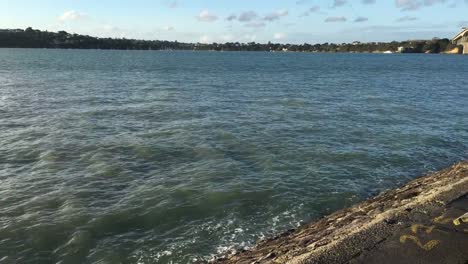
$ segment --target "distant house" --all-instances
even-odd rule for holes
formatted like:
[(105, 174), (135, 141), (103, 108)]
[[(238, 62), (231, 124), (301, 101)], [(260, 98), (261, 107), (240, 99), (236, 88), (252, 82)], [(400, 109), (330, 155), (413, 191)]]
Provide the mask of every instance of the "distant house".
[(456, 36), (451, 39), (452, 43), (456, 45), (460, 45), (463, 46), (463, 54), (468, 54), (468, 27), (464, 27), (461, 32), (456, 35)]

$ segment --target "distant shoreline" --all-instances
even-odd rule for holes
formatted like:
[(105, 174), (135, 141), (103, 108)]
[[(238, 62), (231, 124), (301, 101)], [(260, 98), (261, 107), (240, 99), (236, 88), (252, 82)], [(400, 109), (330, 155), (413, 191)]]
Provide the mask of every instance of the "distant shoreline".
[(177, 50), (165, 49), (156, 50), (136, 49), (121, 49), (87, 48), (40, 48), (18, 47), (0, 47), (0, 50), (5, 49), (20, 49), (29, 50), (27, 49), (36, 50), (76, 50), (81, 51), (85, 50), (94, 51), (140, 51), (163, 52), (217, 52), (215, 53), (231, 52), (236, 53), (234, 52), (273, 53), (298, 53), (321, 54), (413, 54), (446, 55), (464, 55), (461, 53), (444, 52), (434, 53), (417, 53), (395, 52), (387, 53), (384, 51), (367, 51), (357, 52), (335, 51), (337, 52), (329, 51), (322, 51), (318, 52), (310, 51), (267, 51), (259, 50), (261, 51), (251, 50), (214, 50), (191, 50), (187, 49), (185, 50), (181, 49)]
[(258, 43), (254, 42), (244, 43), (235, 42), (219, 43), (184, 43), (176, 41), (149, 40), (102, 38), (76, 34), (72, 34), (64, 31), (54, 32), (42, 31), (29, 28), (25, 29), (0, 29), (0, 48), (31, 48), (54, 49), (85, 49), (108, 50), (151, 50), (170, 51), (174, 50), (195, 51), (216, 51), (220, 52), (235, 51), (287, 52), (328, 53), (429, 53), (433, 54), (437, 53), (456, 54), (461, 53), (462, 48), (451, 43), (449, 39), (445, 38), (441, 39), (437, 38), (430, 40), (415, 40), (384, 42), (369, 42), (365, 43), (357, 41), (350, 43), (343, 43), (339, 44), (333, 43), (311, 44), (306, 43), (302, 44)]

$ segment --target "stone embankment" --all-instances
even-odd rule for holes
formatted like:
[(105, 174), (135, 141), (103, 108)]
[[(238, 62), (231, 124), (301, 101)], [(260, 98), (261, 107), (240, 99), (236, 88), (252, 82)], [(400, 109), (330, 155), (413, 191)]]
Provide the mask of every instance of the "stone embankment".
[(264, 264), (288, 263), (293, 264), (320, 263), (457, 263), (468, 264), (468, 225), (467, 221), (468, 203), (468, 162), (460, 162), (448, 168), (412, 181), (400, 188), (387, 191), (376, 197), (336, 212), (317, 221), (260, 242), (254, 248), (227, 256), (220, 257), (213, 263)]

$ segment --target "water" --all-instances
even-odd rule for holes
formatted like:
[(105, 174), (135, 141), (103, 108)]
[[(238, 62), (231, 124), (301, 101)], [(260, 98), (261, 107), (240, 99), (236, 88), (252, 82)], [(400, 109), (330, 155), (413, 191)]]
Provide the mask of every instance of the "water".
[(196, 259), (208, 258), (233, 246), (248, 247), (258, 239), (290, 228), (404, 183), (419, 175), (439, 169), (468, 156), (468, 59), (462, 56), (422, 55), (168, 52), (129, 51), (22, 50), (2, 49), (0, 56), (0, 263), (190, 263)]

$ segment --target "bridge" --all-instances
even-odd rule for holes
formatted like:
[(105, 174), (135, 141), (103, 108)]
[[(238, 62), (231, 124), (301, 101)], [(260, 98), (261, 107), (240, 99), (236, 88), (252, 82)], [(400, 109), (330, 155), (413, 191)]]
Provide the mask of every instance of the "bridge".
[(464, 27), (460, 33), (459, 33), (451, 40), (453, 44), (460, 45), (464, 46), (463, 47), (463, 54), (468, 54), (468, 27)]

